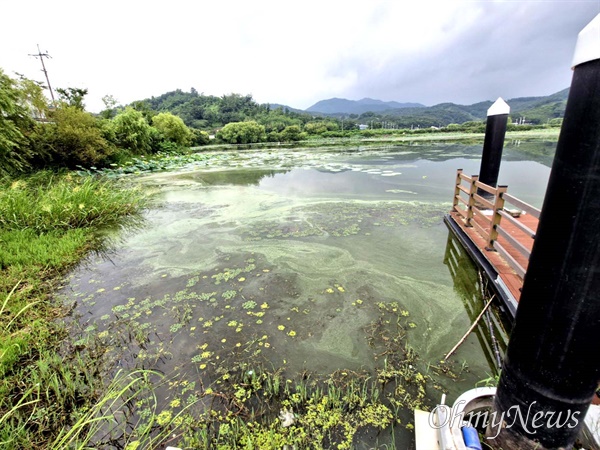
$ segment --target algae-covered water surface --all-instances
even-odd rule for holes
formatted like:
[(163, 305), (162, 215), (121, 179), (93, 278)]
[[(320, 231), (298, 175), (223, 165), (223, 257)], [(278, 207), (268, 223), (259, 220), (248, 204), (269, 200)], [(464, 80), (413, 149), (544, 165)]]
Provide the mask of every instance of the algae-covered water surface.
[[(147, 212), (144, 227), (123, 235), (112, 253), (93, 258), (73, 273), (61, 294), (67, 302), (75, 302), (81, 328), (76, 337), (82, 345), (92, 337), (104, 343), (112, 370), (139, 368), (155, 370), (165, 375), (156, 388), (158, 424), (173, 427), (173, 441), (188, 446), (226, 448), (245, 434), (253, 449), (309, 444), (317, 448), (411, 447), (413, 407), (432, 408), (444, 392), (452, 400), (461, 392), (494, 375), (496, 369), (487, 352), (483, 331), (470, 336), (447, 364), (439, 362), (468, 329), (480, 299), (477, 272), (467, 258), (448, 254), (459, 252), (442, 220), (450, 209), (456, 168), (475, 174), (479, 169), (481, 146), (427, 145), (361, 149), (232, 151), (208, 153), (204, 158), (175, 170), (135, 176), (134, 182), (158, 193), (156, 207)], [(509, 177), (509, 191), (539, 206), (548, 176), (548, 156), (529, 157), (519, 147), (507, 146), (500, 181)], [(141, 400), (136, 415), (149, 414)], [(449, 267), (449, 259), (459, 261), (459, 270)]]

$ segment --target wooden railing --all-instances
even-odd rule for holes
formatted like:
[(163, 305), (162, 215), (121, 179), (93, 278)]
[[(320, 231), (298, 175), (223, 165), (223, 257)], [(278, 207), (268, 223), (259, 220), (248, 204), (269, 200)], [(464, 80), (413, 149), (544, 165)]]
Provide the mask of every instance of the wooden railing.
[[(466, 176), (460, 168), (457, 172), (453, 204), (453, 209), (463, 218), (465, 226), (474, 228), (486, 241), (486, 251), (497, 251), (515, 271), (519, 276), (524, 277), (527, 264), (518, 261), (520, 253), (528, 262), (536, 231), (517, 218), (522, 214), (527, 214), (539, 220), (540, 210), (507, 193), (507, 186), (492, 187), (479, 181), (477, 175)], [(512, 205), (517, 211), (506, 208), (507, 204)], [(498, 241), (499, 237), (503, 238), (504, 246)]]

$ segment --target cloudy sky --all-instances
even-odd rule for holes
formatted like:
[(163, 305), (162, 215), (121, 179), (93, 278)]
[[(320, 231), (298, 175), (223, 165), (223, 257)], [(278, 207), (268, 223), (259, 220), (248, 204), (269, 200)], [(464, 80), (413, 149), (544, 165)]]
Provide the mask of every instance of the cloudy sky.
[(188, 92), (192, 86), (202, 93), (220, 96), (229, 93), (252, 94), (256, 101), (284, 104), (304, 109), (324, 98), (340, 97), (358, 100), (365, 97), (431, 105), (443, 102), (467, 104), (485, 100), (550, 94), (569, 86), (572, 73), (570, 67), (578, 32), (600, 12), (600, 0), (542, 1), (313, 0), (293, 1), (243, 0), (181, 1), (125, 0), (81, 1), (1, 0), (3, 21), (0, 30), (0, 67), (11, 76), (16, 72), (40, 81), (44, 79), (39, 60), (28, 55), (37, 52), (37, 44), (53, 58), (45, 61), (53, 87), (85, 87), (90, 91), (86, 102), (89, 111), (101, 111), (103, 95), (112, 94), (122, 105), (179, 88)]

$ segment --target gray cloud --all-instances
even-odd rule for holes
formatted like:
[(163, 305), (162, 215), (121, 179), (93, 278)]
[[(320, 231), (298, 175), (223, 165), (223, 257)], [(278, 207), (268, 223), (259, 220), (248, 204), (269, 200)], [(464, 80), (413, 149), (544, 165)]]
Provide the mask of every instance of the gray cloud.
[(429, 105), (449, 101), (466, 104), (484, 100), (493, 100), (499, 96), (510, 98), (522, 96), (547, 95), (569, 86), (571, 74), (570, 67), (577, 36), (580, 30), (600, 12), (600, 4), (596, 2), (536, 2), (524, 3), (480, 4), (481, 10), (476, 22), (467, 28), (461, 27), (459, 16), (455, 25), (447, 30), (446, 39), (433, 48), (408, 60), (401, 56), (381, 70), (373, 71), (371, 67), (357, 62), (353, 69), (361, 75), (358, 82), (347, 91), (347, 96), (353, 98), (370, 97), (401, 101), (419, 101)]

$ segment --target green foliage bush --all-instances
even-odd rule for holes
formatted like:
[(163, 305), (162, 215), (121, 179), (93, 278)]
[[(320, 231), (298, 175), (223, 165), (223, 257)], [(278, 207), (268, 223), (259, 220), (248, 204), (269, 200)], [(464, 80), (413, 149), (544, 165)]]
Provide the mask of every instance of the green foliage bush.
[(293, 126), (288, 126), (280, 132), (281, 141), (287, 142), (294, 141), (299, 141), (307, 138), (307, 134), (302, 132), (300, 127), (297, 125), (291, 125)]
[(191, 129), (193, 136), (192, 145), (200, 146), (209, 144), (210, 142), (210, 138), (209, 134), (205, 131), (203, 131), (196, 129)]
[(323, 122), (310, 122), (305, 124), (304, 129), (305, 132), (311, 135), (316, 135), (321, 134), (327, 131), (329, 131), (328, 130), (325, 123)]
[(329, 131), (335, 131), (339, 130), (339, 126), (336, 122), (330, 121), (319, 121), (315, 122), (309, 122), (304, 125), (304, 131), (310, 135), (321, 135)]
[(55, 110), (50, 116), (52, 121), (48, 123), (38, 123), (30, 135), (30, 145), (35, 155), (34, 166), (43, 167), (52, 165), (73, 168), (80, 166), (86, 166), (105, 165), (117, 149), (104, 137), (104, 131), (100, 123), (90, 114), (76, 107), (63, 105)]
[(278, 111), (279, 112), (270, 112), (270, 113), (261, 115), (259, 119), (259, 123), (265, 126), (266, 133), (275, 132), (282, 132), (286, 127), (291, 126), (297, 126), (301, 128), (303, 122), (297, 118), (293, 117), (287, 116)]
[(226, 125), (217, 135), (218, 138), (223, 141), (232, 144), (241, 144), (256, 143), (265, 141), (267, 137), (266, 134), (265, 127), (254, 121), (247, 122), (233, 122)]
[(360, 132), (357, 130), (337, 130), (335, 131), (328, 131), (321, 134), (322, 137), (329, 138), (330, 138), (352, 137), (358, 134)]
[(281, 134), (275, 131), (268, 132), (266, 140), (269, 142), (280, 142), (282, 141), (281, 136)]

